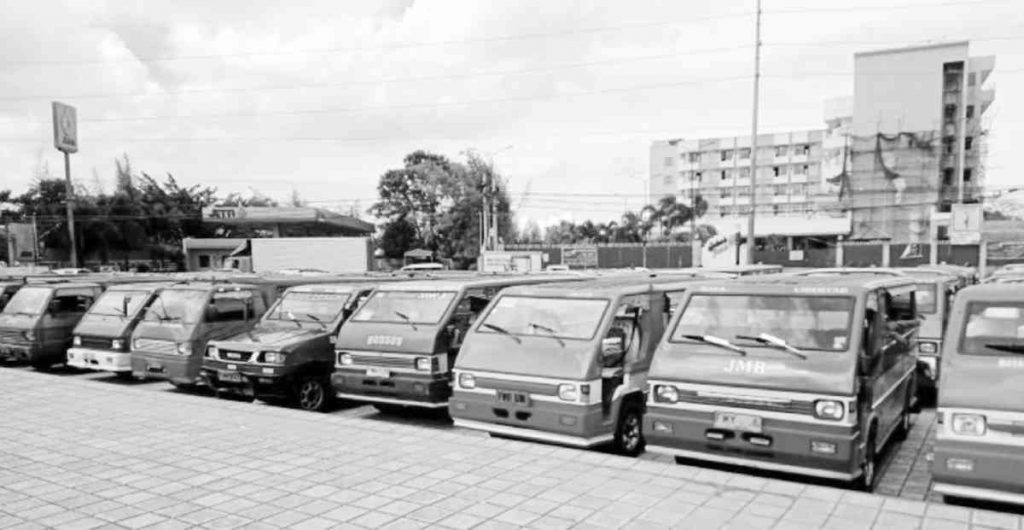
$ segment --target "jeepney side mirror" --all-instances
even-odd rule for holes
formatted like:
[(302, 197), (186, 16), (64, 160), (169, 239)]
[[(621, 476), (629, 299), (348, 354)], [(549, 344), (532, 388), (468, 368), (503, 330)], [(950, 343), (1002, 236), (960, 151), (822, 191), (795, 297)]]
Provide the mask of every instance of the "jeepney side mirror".
[(131, 301), (131, 297), (126, 297), (122, 299), (122, 306), (121, 310), (124, 317), (128, 317), (128, 308)]

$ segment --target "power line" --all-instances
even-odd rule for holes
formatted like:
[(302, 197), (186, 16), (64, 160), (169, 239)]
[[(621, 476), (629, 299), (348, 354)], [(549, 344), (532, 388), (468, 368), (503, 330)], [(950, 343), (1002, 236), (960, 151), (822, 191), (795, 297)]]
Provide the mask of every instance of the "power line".
[(874, 6), (840, 7), (808, 7), (772, 10), (764, 10), (765, 15), (780, 14), (784, 15), (795, 14), (824, 13), (840, 13), (872, 11), (890, 11), (921, 8), (930, 8), (964, 6), (981, 6), (996, 3), (1004, 3), (1016, 0), (976, 0), (958, 1), (923, 3), (890, 4)]

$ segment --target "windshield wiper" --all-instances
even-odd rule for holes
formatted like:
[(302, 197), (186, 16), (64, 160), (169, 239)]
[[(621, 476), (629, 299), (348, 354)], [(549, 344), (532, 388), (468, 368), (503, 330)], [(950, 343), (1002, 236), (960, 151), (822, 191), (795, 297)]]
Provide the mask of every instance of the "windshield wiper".
[(407, 323), (412, 327), (414, 331), (418, 330), (416, 326), (408, 315), (400, 311), (395, 310), (394, 314), (399, 317)]
[(538, 329), (545, 332), (551, 337), (558, 341), (561, 347), (565, 348), (565, 342), (561, 338), (557, 336), (557, 332), (553, 328), (543, 325), (531, 322), (527, 325), (534, 329)]
[(494, 324), (488, 323), (484, 323), (480, 326), (490, 329), (506, 336), (512, 339), (518, 344), (522, 343), (521, 339), (502, 327)]
[(766, 333), (762, 333), (756, 336), (746, 335), (737, 335), (735, 339), (749, 340), (787, 352), (794, 356), (803, 360), (807, 360), (807, 356), (799, 349), (791, 345), (783, 339)]
[(307, 313), (305, 315), (320, 325), (322, 329), (327, 329), (326, 325), (323, 322), (323, 321), (313, 314)]
[(1014, 353), (1024, 353), (1024, 345), (1018, 344), (983, 344), (987, 348)]
[(682, 336), (683, 338), (716, 346), (739, 354), (742, 356), (746, 356), (747, 352), (743, 349), (722, 338), (710, 335), (703, 335), (687, 334)]
[(175, 319), (168, 314), (167, 310), (162, 298), (157, 298), (158, 303), (159, 301), (160, 312), (157, 316), (158, 320), (162, 322), (165, 321), (180, 320), (180, 318)]
[(303, 327), (300, 322), (291, 311), (290, 313), (290, 311), (286, 313), (287, 318), (293, 322), (297, 325), (297, 327), (301, 328)]

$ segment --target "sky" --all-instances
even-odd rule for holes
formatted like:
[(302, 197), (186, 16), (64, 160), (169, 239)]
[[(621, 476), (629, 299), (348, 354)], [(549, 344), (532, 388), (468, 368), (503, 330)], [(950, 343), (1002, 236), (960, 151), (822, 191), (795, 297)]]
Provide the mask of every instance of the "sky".
[[(750, 134), (755, 0), (678, 1), (414, 0), (276, 2), (268, 0), (6, 1), (0, 25), (0, 189), (26, 190), (39, 172), (63, 175), (63, 155), (54, 149), (50, 101), (60, 101), (77, 107), (80, 151), (71, 157), (72, 176), (80, 186), (110, 190), (117, 158), (127, 154), (134, 168), (158, 177), (170, 173), (181, 183), (210, 185), (222, 192), (259, 193), (286, 201), (295, 193), (317, 207), (367, 209), (374, 200), (379, 176), (413, 150), (424, 149), (460, 159), (471, 149), (490, 159), (507, 180), (518, 219), (547, 225), (561, 220), (609, 220), (642, 205), (652, 140)], [(996, 68), (987, 85), (996, 89), (996, 102), (990, 110), (987, 183), (994, 188), (1019, 183), (1024, 161), (1015, 156), (1013, 140), (1024, 136), (1024, 83), (1024, 5), (1018, 0), (849, 0), (841, 3), (806, 0), (762, 0), (760, 133), (822, 127), (823, 100), (851, 95), (854, 52), (963, 39), (971, 40), (971, 55), (996, 55)]]

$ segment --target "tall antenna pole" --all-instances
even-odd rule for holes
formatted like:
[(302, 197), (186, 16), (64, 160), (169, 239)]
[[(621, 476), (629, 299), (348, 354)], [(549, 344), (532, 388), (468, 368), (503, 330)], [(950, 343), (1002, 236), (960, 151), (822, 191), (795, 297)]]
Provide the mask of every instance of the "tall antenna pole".
[(757, 204), (757, 149), (759, 93), (760, 63), (760, 53), (761, 43), (760, 39), (761, 21), (761, 0), (756, 0), (755, 56), (753, 86), (753, 100), (750, 165), (750, 183), (751, 189), (750, 210), (748, 220), (746, 255), (746, 264), (754, 264), (755, 222), (755, 215)]

